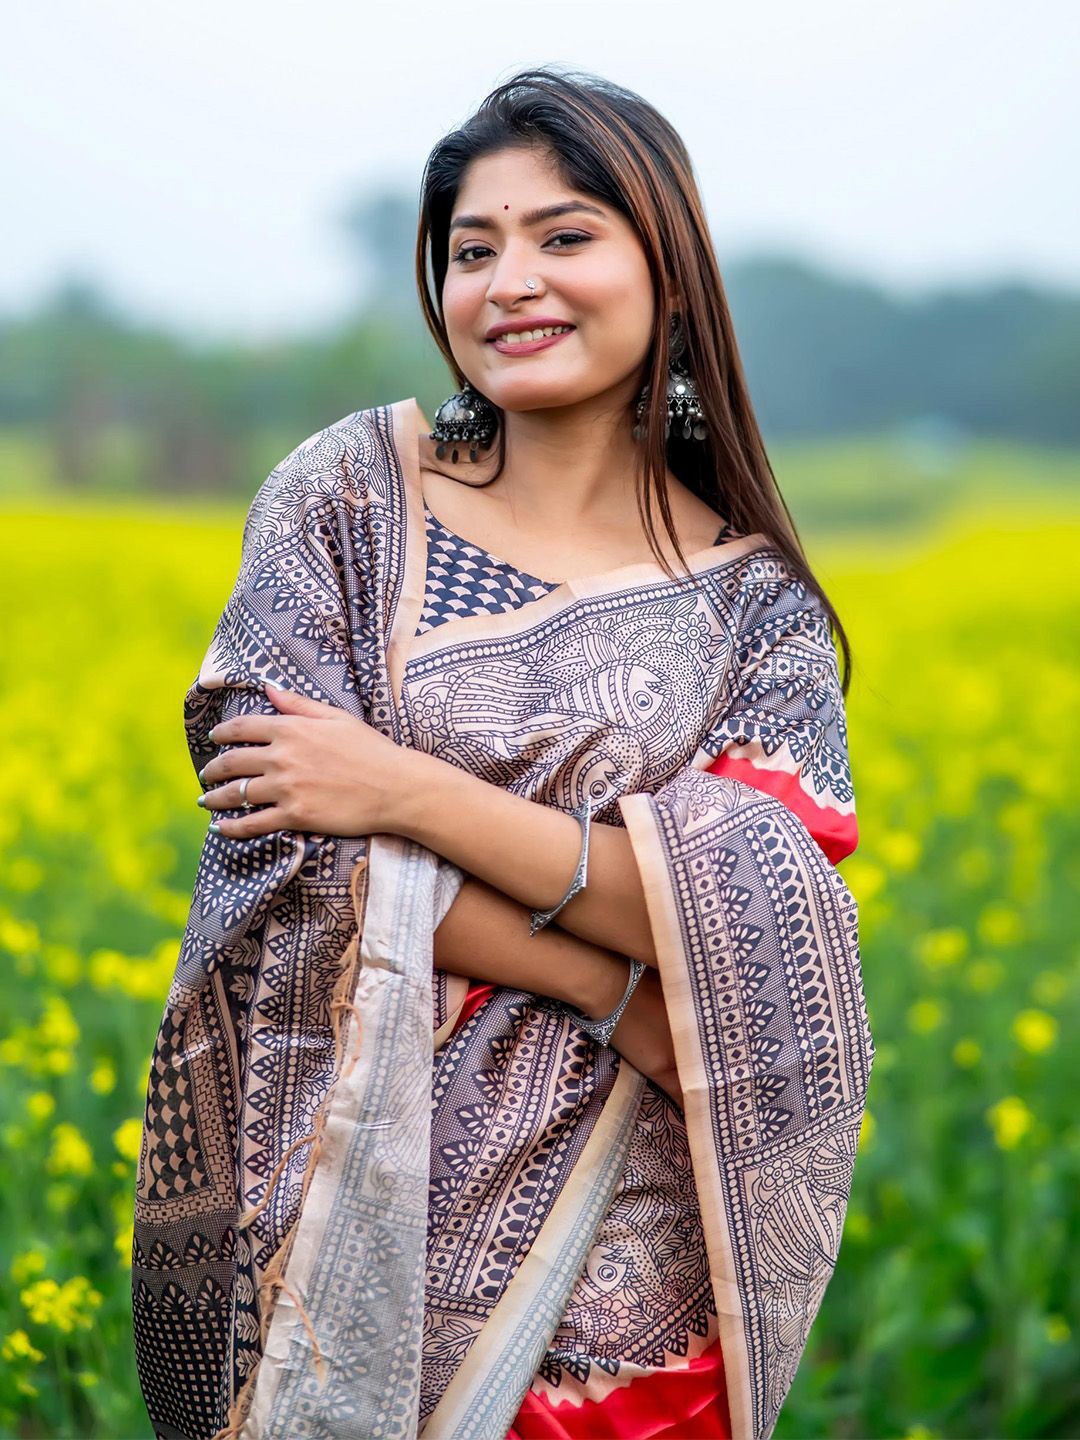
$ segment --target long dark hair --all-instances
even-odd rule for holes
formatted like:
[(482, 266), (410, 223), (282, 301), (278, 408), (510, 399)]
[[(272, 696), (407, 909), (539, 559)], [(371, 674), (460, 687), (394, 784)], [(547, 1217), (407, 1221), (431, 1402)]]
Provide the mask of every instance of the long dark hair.
[[(416, 251), (416, 278), (425, 322), (460, 387), (465, 380), (450, 347), (442, 312), (442, 295), (449, 262), (449, 223), (465, 170), (474, 159), (508, 148), (541, 147), (550, 151), (567, 185), (616, 209), (633, 224), (646, 254), (655, 289), (656, 315), (647, 369), (649, 401), (644, 421), (642, 478), (637, 504), (653, 553), (670, 578), (676, 579), (659, 548), (652, 518), (655, 503), (679, 561), (686, 568), (668, 501), (666, 469), (741, 533), (764, 533), (782, 554), (790, 571), (819, 597), (840, 640), (844, 659), (843, 694), (850, 684), (851, 650), (840, 618), (810, 568), (790, 512), (775, 480), (749, 396), (718, 264), (689, 154), (674, 127), (638, 94), (590, 73), (545, 66), (522, 70), (490, 92), (470, 119), (439, 141), (428, 157), (422, 177)], [(678, 294), (686, 348), (683, 357), (695, 382), (708, 430), (707, 440), (683, 440), (678, 425), (665, 437), (669, 337), (668, 318)], [(499, 424), (499, 464), (492, 481), (501, 474), (506, 460), (505, 425)]]

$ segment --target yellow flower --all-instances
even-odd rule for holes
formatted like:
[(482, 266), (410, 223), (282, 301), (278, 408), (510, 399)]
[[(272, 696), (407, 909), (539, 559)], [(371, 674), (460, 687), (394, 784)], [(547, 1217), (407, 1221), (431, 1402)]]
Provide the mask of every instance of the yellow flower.
[(90, 1312), (101, 1306), (102, 1296), (84, 1276), (74, 1276), (61, 1286), (53, 1279), (40, 1280), (21, 1291), (20, 1298), (32, 1321), (37, 1324), (54, 1326), (65, 1333), (70, 1333), (77, 1328), (90, 1329), (93, 1323)]
[(884, 889), (887, 875), (882, 867), (858, 856), (853, 856), (844, 862), (842, 873), (844, 878), (857, 902), (861, 902), (871, 899)]
[(1037, 975), (1032, 984), (1032, 997), (1042, 1005), (1053, 1005), (1062, 999), (1068, 988), (1068, 982), (1065, 976), (1058, 971), (1050, 970), (1044, 970)]
[(55, 1048), (46, 1052), (44, 1059), (44, 1067), (50, 1074), (63, 1074), (68, 1073), (73, 1069), (74, 1061), (72, 1053), (67, 1050)]
[(72, 1048), (80, 1039), (80, 1030), (72, 1011), (66, 1000), (61, 995), (47, 995), (45, 1001), (45, 1012), (37, 1027), (38, 1037), (43, 1045), (50, 1048)]
[(862, 1118), (857, 1145), (858, 1151), (867, 1147), (872, 1141), (876, 1125), (876, 1121), (870, 1110), (866, 1108)]
[(47, 1091), (37, 1091), (28, 1096), (26, 1102), (26, 1109), (33, 1120), (42, 1121), (48, 1118), (53, 1112), (55, 1108), (55, 1098)]
[(85, 1389), (90, 1389), (97, 1386), (100, 1378), (96, 1373), (86, 1370), (77, 1372), (76, 1376), (77, 1382)]
[(1071, 1328), (1063, 1316), (1059, 1314), (1051, 1314), (1045, 1318), (1045, 1332), (1048, 1339), (1052, 1344), (1063, 1344), (1071, 1338)]
[(27, 1033), (23, 1032), (0, 1039), (0, 1063), (14, 1067), (23, 1067), (30, 1055), (30, 1047), (27, 1042)]
[(1014, 1036), (1022, 1048), (1033, 1054), (1042, 1053), (1053, 1045), (1057, 1031), (1057, 1021), (1044, 1011), (1035, 1009), (1025, 1009), (1017, 1014), (1013, 1022), (1012, 1029)]
[(120, 1154), (126, 1159), (133, 1162), (138, 1160), (141, 1148), (142, 1128), (141, 1120), (133, 1118), (125, 1121), (115, 1130), (113, 1136), (115, 1145)]
[(39, 1250), (33, 1249), (19, 1254), (13, 1258), (10, 1268), (10, 1274), (13, 1281), (16, 1285), (23, 1285), (37, 1275), (42, 1273), (46, 1267), (46, 1258), (43, 1252)]
[(1018, 1097), (1010, 1096), (1002, 1099), (986, 1111), (986, 1115), (994, 1131), (994, 1139), (1001, 1149), (1013, 1149), (1029, 1130), (1035, 1117), (1023, 1100)]
[(133, 1221), (117, 1232), (114, 1241), (114, 1246), (120, 1258), (121, 1266), (130, 1267), (133, 1245)]
[(93, 1169), (93, 1151), (75, 1125), (63, 1121), (54, 1128), (52, 1150), (46, 1162), (46, 1167), (50, 1173), (58, 1175), (70, 1174), (82, 1176), (89, 1175)]
[(45, 968), (49, 978), (53, 983), (70, 989), (80, 980), (82, 971), (82, 962), (77, 952), (69, 946), (58, 944), (49, 944), (44, 948)]
[(20, 1328), (11, 1333), (4, 1339), (2, 1347), (2, 1355), (5, 1360), (10, 1362), (19, 1359), (26, 1359), (34, 1363), (39, 1363), (45, 1358), (43, 1353), (32, 1345), (26, 1332)]
[(73, 1208), (77, 1198), (77, 1193), (74, 1187), (66, 1182), (56, 1182), (45, 1188), (45, 1201), (47, 1209), (52, 1213), (58, 1215), (65, 1214)]
[(920, 1423), (917, 1423), (908, 1429), (902, 1440), (936, 1440), (936, 1433)]
[(870, 1225), (869, 1218), (864, 1211), (848, 1210), (844, 1226), (844, 1234), (859, 1242), (866, 1240), (870, 1234)]
[(0, 946), (14, 956), (27, 955), (40, 945), (40, 936), (36, 925), (29, 921), (21, 921), (9, 913), (0, 912)]
[(982, 959), (971, 962), (966, 969), (966, 979), (969, 987), (979, 993), (990, 993), (1000, 984), (1006, 974), (1004, 965), (996, 959)]
[(940, 1003), (932, 999), (924, 999), (914, 1003), (908, 1010), (908, 1023), (910, 1028), (917, 1033), (928, 1033), (938, 1028), (944, 1020), (944, 1010)]
[(969, 944), (966, 932), (959, 925), (926, 932), (918, 941), (916, 948), (922, 963), (929, 969), (938, 969), (953, 966), (968, 953)]
[(985, 907), (978, 918), (977, 926), (979, 934), (985, 943), (1001, 946), (1016, 943), (1023, 936), (1023, 927), (1020, 915), (1015, 907), (1001, 901), (994, 901)]
[(922, 847), (919, 838), (909, 831), (895, 830), (886, 832), (878, 837), (878, 851), (890, 869), (901, 872), (910, 872), (917, 864), (922, 852)]
[(111, 1060), (106, 1057), (97, 1062), (89, 1077), (91, 1087), (96, 1093), (104, 1095), (111, 1093), (115, 1087), (117, 1078), (115, 1068)]
[(969, 1038), (963, 1038), (957, 1041), (952, 1053), (954, 1062), (962, 1068), (969, 1069), (978, 1064), (982, 1054), (981, 1048), (976, 1040)]

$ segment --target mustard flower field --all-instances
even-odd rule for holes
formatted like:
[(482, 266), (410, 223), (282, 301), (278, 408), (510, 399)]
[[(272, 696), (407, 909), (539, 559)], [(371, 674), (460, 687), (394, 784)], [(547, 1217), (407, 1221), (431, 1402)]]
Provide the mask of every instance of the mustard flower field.
[[(776, 1433), (778, 1440), (1080, 1435), (1080, 1367), (1077, 1350), (1080, 1211), (1080, 947), (1074, 923), (1080, 880), (1077, 793), (1080, 508), (1018, 491), (1019, 499), (964, 506), (907, 535), (882, 526), (807, 548), (848, 629), (856, 660), (848, 713), (861, 845), (840, 867), (859, 902), (867, 998), (878, 1051), (840, 1262)], [(149, 1058), (184, 925), (207, 817), (184, 745), (181, 705), (236, 573), (243, 511), (36, 499), (0, 509), (4, 661), (0, 713), (0, 986), (0, 1434), (15, 1437), (152, 1437), (135, 1381), (129, 1314), (132, 1189)]]

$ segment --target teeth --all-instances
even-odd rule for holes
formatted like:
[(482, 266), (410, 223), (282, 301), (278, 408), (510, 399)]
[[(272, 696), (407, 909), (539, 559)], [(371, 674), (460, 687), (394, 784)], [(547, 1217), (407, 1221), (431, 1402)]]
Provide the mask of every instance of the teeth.
[(511, 343), (526, 343), (556, 334), (565, 333), (574, 327), (568, 326), (551, 326), (540, 329), (528, 330), (520, 332), (512, 332), (496, 337), (500, 342)]

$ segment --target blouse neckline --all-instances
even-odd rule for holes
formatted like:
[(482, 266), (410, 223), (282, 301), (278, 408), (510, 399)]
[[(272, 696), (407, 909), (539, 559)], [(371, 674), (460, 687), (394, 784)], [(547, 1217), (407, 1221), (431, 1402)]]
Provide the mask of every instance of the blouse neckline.
[[(393, 419), (395, 447), (416, 507), (415, 514), (419, 520), (428, 501), (423, 492), (420, 441), (422, 412), (415, 397), (409, 397), (388, 407)], [(560, 590), (575, 594), (601, 590), (608, 591), (639, 583), (660, 580), (670, 584), (670, 578), (654, 558), (620, 565), (556, 581), (533, 577), (550, 588), (549, 596)], [(676, 583), (680, 584), (724, 563), (723, 551), (748, 553), (771, 545), (769, 538), (759, 531), (691, 552), (686, 556), (688, 576), (678, 575)], [(424, 554), (431, 554), (424, 525)]]

